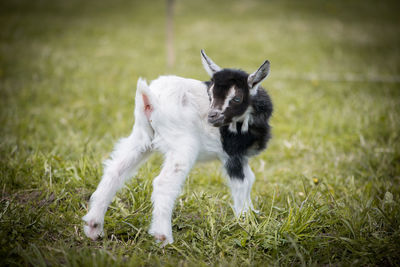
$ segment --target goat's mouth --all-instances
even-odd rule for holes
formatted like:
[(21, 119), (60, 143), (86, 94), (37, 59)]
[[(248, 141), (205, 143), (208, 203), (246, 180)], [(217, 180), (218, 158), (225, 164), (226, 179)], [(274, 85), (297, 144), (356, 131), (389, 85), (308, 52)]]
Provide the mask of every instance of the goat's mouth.
[(224, 121), (224, 117), (222, 116), (223, 117), (215, 118), (208, 118), (208, 123), (209, 123), (215, 127), (220, 127), (224, 125), (225, 124)]

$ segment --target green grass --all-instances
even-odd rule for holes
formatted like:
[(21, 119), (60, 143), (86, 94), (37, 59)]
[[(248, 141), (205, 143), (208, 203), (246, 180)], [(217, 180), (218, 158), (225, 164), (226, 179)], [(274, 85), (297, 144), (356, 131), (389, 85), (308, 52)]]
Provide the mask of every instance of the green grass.
[[(176, 4), (175, 33), (176, 65), (171, 69), (166, 68), (164, 40), (164, 1), (18, 1), (1, 1), (0, 9), (0, 265), (139, 266), (245, 265), (400, 265), (400, 37), (399, 4), (394, 1), (210, 1), (178, 0)], [(147, 233), (151, 212), (151, 182), (160, 170), (161, 156), (152, 157), (116, 197), (105, 217), (105, 238), (97, 242), (90, 241), (83, 235), (81, 218), (86, 212), (88, 199), (98, 183), (102, 173), (102, 161), (107, 158), (116, 140), (129, 134), (132, 125), (135, 85), (139, 75), (150, 80), (167, 73), (204, 80), (208, 78), (201, 66), (199, 52), (202, 47), (220, 65), (254, 71), (266, 58), (272, 62), (271, 76), (264, 83), (274, 102), (273, 137), (267, 151), (250, 161), (257, 177), (252, 195), (256, 208), (262, 210), (260, 215), (251, 214), (241, 221), (236, 220), (230, 207), (230, 195), (217, 163), (201, 165), (193, 169), (177, 202), (173, 217), (174, 244), (161, 249)]]

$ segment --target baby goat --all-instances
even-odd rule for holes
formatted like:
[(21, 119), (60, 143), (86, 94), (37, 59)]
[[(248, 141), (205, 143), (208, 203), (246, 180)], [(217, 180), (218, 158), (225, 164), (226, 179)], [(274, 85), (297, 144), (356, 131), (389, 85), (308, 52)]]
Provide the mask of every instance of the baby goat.
[(259, 153), (265, 148), (270, 136), (270, 127), (268, 122), (272, 112), (272, 103), (267, 93), (259, 84), (269, 75), (269, 61), (265, 61), (258, 70), (250, 75), (241, 70), (221, 69), (202, 50), (201, 55), (204, 68), (211, 77), (211, 81), (205, 82), (173, 76), (162, 76), (148, 84), (142, 79), (138, 79), (135, 103), (135, 122), (131, 135), (118, 141), (110, 160), (105, 161), (104, 173), (101, 182), (91, 197), (89, 212), (82, 218), (86, 223), (83, 230), (87, 236), (94, 240), (103, 234), (104, 215), (115, 194), (149, 156), (152, 151), (160, 151), (164, 156), (165, 160), (160, 174), (154, 179), (151, 199), (153, 204), (152, 221), (149, 233), (164, 245), (173, 242), (171, 218), (175, 200), (179, 195), (186, 176), (197, 161), (219, 159), (223, 164), (229, 177), (229, 183), (233, 200), (233, 209), (236, 216), (253, 208), (250, 195), (255, 177), (248, 163), (248, 158)]

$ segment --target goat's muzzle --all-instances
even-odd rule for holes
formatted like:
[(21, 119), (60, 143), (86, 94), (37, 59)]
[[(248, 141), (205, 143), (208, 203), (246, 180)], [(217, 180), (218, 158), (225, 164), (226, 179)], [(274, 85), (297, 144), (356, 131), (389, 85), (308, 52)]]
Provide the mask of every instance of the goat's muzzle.
[(224, 116), (220, 111), (212, 110), (208, 113), (208, 122), (213, 125), (213, 126), (218, 127), (222, 126), (224, 121)]

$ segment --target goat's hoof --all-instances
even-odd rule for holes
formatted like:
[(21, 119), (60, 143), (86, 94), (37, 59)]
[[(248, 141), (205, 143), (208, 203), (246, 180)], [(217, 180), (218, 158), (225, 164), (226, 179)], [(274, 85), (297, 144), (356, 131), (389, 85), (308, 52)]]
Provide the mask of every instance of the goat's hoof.
[(84, 227), (84, 231), (85, 235), (94, 241), (103, 236), (104, 235), (103, 228), (103, 223), (101, 222), (99, 222), (94, 219), (92, 219), (88, 220), (86, 216), (84, 216), (83, 219), (86, 223), (86, 224)]
[(251, 209), (244, 209), (246, 210), (236, 211), (234, 213), (236, 218), (238, 219), (242, 219), (246, 218), (250, 213), (251, 215), (251, 212), (255, 214), (256, 215), (260, 214), (260, 211), (259, 210)]
[(173, 243), (173, 239), (161, 234), (162, 235), (156, 234), (155, 233), (154, 237), (156, 241), (156, 243), (160, 244), (161, 247), (165, 247), (166, 245), (171, 244)]
[(159, 233), (154, 231), (149, 231), (149, 234), (153, 236), (155, 239), (156, 243), (160, 244), (161, 246), (162, 247), (163, 247), (169, 244), (173, 243), (173, 239), (172, 236), (171, 236), (164, 234)]
[(168, 238), (166, 236), (161, 234), (162, 235), (156, 234), (155, 234), (154, 238), (155, 238), (157, 242), (163, 242)]

